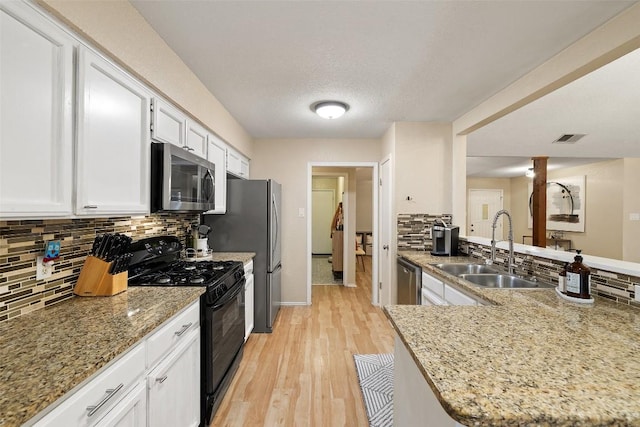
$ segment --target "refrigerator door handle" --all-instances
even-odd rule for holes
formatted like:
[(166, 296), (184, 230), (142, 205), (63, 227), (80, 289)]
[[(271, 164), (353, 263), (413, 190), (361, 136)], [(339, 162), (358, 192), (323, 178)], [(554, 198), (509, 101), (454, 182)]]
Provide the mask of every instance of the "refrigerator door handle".
[(276, 199), (275, 194), (272, 194), (272, 203), (275, 215), (275, 228), (276, 228), (274, 244), (272, 248), (271, 260), (272, 259), (273, 260), (275, 256), (275, 252), (278, 244), (279, 228), (279, 213), (277, 207)]

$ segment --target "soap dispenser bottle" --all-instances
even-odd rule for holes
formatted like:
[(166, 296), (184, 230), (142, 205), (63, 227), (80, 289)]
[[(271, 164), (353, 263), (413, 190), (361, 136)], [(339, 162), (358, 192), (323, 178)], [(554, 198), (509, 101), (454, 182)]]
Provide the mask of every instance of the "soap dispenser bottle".
[(566, 294), (572, 297), (584, 299), (591, 299), (590, 293), (591, 289), (590, 284), (590, 269), (582, 263), (583, 257), (580, 255), (581, 251), (577, 249), (577, 254), (574, 259), (574, 262), (568, 265), (566, 275)]

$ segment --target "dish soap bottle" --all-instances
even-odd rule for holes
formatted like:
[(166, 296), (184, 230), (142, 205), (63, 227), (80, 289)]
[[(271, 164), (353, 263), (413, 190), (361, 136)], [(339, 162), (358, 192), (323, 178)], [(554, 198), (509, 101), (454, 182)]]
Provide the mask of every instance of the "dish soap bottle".
[(574, 259), (574, 262), (567, 266), (566, 279), (566, 294), (572, 297), (584, 299), (591, 299), (590, 292), (591, 289), (590, 284), (590, 269), (582, 263), (583, 257), (580, 255), (581, 251), (577, 249), (577, 254)]

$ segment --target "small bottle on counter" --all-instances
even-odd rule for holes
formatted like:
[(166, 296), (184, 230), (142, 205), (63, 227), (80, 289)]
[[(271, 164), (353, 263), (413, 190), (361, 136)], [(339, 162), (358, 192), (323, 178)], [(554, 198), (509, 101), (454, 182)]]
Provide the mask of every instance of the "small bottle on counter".
[(558, 279), (558, 289), (561, 293), (566, 294), (567, 290), (566, 283), (567, 270), (569, 263), (565, 263), (565, 264), (562, 270), (559, 274)]
[(191, 227), (187, 227), (186, 233), (185, 244), (185, 249), (193, 248), (195, 247), (194, 242), (194, 238), (192, 232)]
[(584, 299), (591, 299), (590, 292), (591, 289), (590, 284), (590, 269), (582, 263), (583, 257), (580, 255), (581, 251), (577, 249), (577, 254), (574, 259), (574, 262), (568, 265), (566, 271), (566, 294), (572, 297)]

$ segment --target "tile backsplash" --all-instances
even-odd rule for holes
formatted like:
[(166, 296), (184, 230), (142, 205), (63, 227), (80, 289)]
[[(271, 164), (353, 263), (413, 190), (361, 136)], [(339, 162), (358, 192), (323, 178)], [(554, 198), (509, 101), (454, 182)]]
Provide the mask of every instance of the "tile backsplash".
[[(16, 220), (0, 221), (0, 322), (47, 306), (69, 298), (87, 255), (90, 250), (95, 236), (104, 233), (120, 233), (128, 235), (135, 240), (158, 235), (174, 235), (183, 239), (187, 225), (199, 221), (199, 214), (189, 214), (164, 213), (138, 217), (122, 217), (78, 219)], [(46, 242), (52, 240), (61, 240), (60, 258), (54, 262), (52, 278), (40, 281), (36, 280), (36, 257), (43, 255)]]
[[(640, 285), (640, 277), (636, 277), (595, 268), (590, 268), (591, 272), (590, 276), (591, 290), (592, 294), (620, 303), (640, 308), (640, 303), (634, 301), (635, 291), (634, 285)], [(538, 280), (557, 285), (559, 273), (564, 269), (565, 262), (515, 252), (514, 268), (517, 275), (526, 277), (535, 276)], [(461, 252), (479, 260), (490, 259), (492, 250), (489, 246), (473, 243), (461, 239), (460, 246)], [(508, 260), (508, 251), (503, 249), (497, 249), (496, 253), (495, 264), (506, 272)]]
[(398, 250), (409, 250), (430, 251), (432, 248), (431, 228), (435, 219), (441, 219), (450, 225), (453, 218), (451, 214), (419, 214), (398, 214), (397, 219), (397, 244)]

